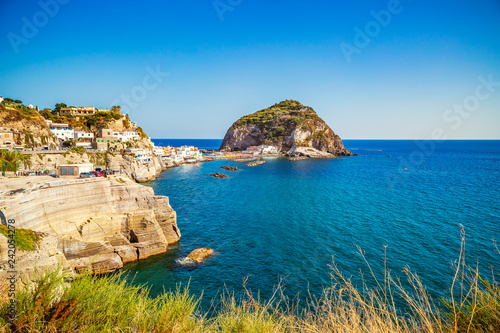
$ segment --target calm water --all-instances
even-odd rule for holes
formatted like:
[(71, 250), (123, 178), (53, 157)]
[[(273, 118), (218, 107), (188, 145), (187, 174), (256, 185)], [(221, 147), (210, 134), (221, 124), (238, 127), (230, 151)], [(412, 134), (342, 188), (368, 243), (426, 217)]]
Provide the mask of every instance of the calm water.
[[(478, 260), (482, 270), (500, 266), (500, 256), (494, 248), (493, 239), (500, 240), (500, 141), (450, 141), (434, 145), (431, 141), (420, 145), (413, 141), (369, 141), (345, 140), (346, 147), (364, 156), (291, 162), (284, 159), (266, 159), (266, 164), (252, 168), (240, 163), (222, 161), (183, 166), (165, 171), (161, 178), (149, 184), (157, 194), (169, 196), (171, 204), (178, 214), (178, 225), (182, 233), (181, 241), (166, 254), (128, 265), (124, 269), (135, 276), (134, 283), (150, 283), (153, 293), (174, 288), (177, 283), (190, 284), (191, 293), (204, 293), (203, 306), (208, 307), (211, 299), (227, 289), (241, 292), (244, 279), (248, 277), (247, 286), (253, 291), (260, 291), (263, 297), (269, 296), (277, 282), (282, 278), (287, 295), (319, 294), (322, 288), (330, 284), (329, 266), (333, 256), (341, 271), (357, 280), (360, 269), (367, 270), (361, 257), (357, 253), (356, 244), (364, 250), (367, 258), (379, 273), (383, 265), (384, 245), (387, 245), (388, 266), (396, 276), (407, 266), (417, 272), (434, 296), (443, 296), (452, 278), (451, 262), (458, 257), (460, 241), (460, 225), (464, 225), (467, 236), (467, 258), (472, 265)], [(178, 267), (174, 261), (198, 247), (211, 247), (218, 253), (203, 265), (193, 268)], [(230, 173), (219, 168), (226, 164), (239, 166), (241, 171)], [(223, 172), (231, 176), (226, 179), (215, 179), (208, 175), (215, 172)], [(206, 142), (204, 146), (217, 147), (219, 143)]]
[(167, 147), (165, 146), (179, 147), (184, 145), (193, 146), (197, 147), (201, 149), (208, 149), (210, 150), (215, 149), (219, 149), (219, 148), (223, 140), (215, 139), (153, 139), (152, 141), (158, 146)]

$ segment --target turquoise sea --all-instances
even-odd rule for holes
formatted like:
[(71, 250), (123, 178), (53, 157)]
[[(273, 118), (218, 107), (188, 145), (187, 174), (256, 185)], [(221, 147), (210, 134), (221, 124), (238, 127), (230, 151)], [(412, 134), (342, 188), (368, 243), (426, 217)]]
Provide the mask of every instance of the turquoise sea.
[[(245, 279), (247, 288), (267, 298), (281, 280), (287, 297), (317, 295), (331, 282), (329, 266), (333, 257), (340, 270), (359, 284), (359, 270), (368, 270), (355, 246), (361, 247), (377, 274), (381, 276), (384, 263), (384, 247), (387, 247), (387, 266), (395, 276), (402, 276), (405, 267), (417, 272), (434, 297), (444, 297), (453, 275), (452, 262), (459, 257), (461, 224), (466, 232), (466, 253), (469, 264), (474, 265), (478, 262), (481, 270), (491, 274), (491, 267), (499, 273), (500, 255), (494, 247), (494, 240), (500, 240), (500, 141), (447, 141), (440, 143), (431, 141), (345, 140), (345, 146), (361, 156), (296, 161), (274, 158), (267, 159), (265, 164), (253, 168), (230, 161), (209, 162), (198, 165), (185, 165), (165, 171), (161, 178), (146, 185), (153, 187), (157, 195), (169, 196), (172, 207), (177, 211), (182, 238), (168, 253), (127, 265), (124, 270), (134, 283), (151, 285), (153, 294), (175, 288), (176, 284), (190, 285), (191, 293), (198, 295), (203, 294), (202, 306), (208, 308), (211, 300), (226, 290), (242, 292)], [(217, 253), (204, 264), (196, 267), (184, 267), (176, 264), (176, 260), (185, 256), (192, 250), (200, 247), (212, 247)], [(220, 140), (192, 140), (186, 143), (205, 148), (218, 148)], [(221, 169), (222, 164), (238, 166), (241, 171), (229, 172)], [(216, 172), (222, 172), (231, 176), (226, 179), (215, 179), (208, 175)], [(168, 145), (168, 140), (154, 140), (158, 144)]]

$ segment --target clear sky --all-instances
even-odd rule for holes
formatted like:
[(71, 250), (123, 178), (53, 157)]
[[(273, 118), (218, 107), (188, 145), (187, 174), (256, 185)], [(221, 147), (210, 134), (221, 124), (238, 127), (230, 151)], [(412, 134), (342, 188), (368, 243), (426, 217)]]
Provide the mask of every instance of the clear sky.
[(117, 103), (154, 138), (222, 138), (229, 126), (241, 116), (269, 106), (284, 99), (295, 99), (312, 107), (343, 138), (430, 138), (437, 129), (449, 138), (500, 138), (500, 0), (446, 1), (403, 0), (399, 1), (329, 1), (197, 0), (100, 1), (94, 0), (44, 0), (38, 1), (0, 0), (0, 95), (22, 100), (26, 104), (53, 108), (55, 103), (108, 108)]

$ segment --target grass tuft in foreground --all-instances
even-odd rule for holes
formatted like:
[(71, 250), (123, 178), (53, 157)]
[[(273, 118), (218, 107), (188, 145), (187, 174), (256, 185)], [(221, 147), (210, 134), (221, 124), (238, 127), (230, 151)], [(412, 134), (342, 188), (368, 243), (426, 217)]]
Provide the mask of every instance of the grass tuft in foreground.
[(198, 310), (199, 298), (190, 295), (187, 288), (179, 288), (172, 292), (166, 292), (156, 298), (151, 298), (147, 287), (131, 286), (117, 275), (101, 277), (85, 275), (70, 282), (61, 271), (47, 272), (36, 276), (18, 292), (18, 319), (13, 325), (8, 325), (8, 301), (5, 284), (0, 283), (0, 332), (242, 332), (309, 332), (313, 333), (332, 332), (375, 333), (398, 332), (500, 332), (500, 288), (494, 274), (490, 280), (480, 276), (477, 269), (467, 266), (464, 259), (465, 237), (463, 233), (461, 253), (456, 265), (455, 276), (449, 290), (449, 298), (435, 303), (417, 275), (405, 268), (405, 281), (393, 278), (388, 270), (384, 270), (383, 278), (379, 279), (368, 264), (367, 278), (371, 278), (376, 288), (370, 288), (365, 284), (360, 287), (356, 286), (340, 272), (335, 263), (331, 266), (333, 283), (318, 299), (310, 300), (305, 310), (301, 310), (287, 302), (278, 288), (270, 301), (263, 302), (248, 292), (244, 298), (238, 298), (231, 294), (223, 296), (214, 314), (209, 317)]

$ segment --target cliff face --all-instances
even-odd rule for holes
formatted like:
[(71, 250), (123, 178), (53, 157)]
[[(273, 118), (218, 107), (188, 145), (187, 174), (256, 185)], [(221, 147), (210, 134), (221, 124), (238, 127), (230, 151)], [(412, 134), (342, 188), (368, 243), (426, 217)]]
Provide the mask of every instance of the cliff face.
[[(52, 267), (58, 264), (78, 272), (89, 267), (96, 273), (103, 273), (113, 271), (121, 267), (125, 263), (167, 251), (167, 246), (178, 241), (181, 236), (176, 224), (176, 214), (169, 204), (168, 197), (156, 196), (151, 188), (137, 184), (126, 178), (117, 177), (88, 179), (56, 179), (42, 176), (3, 180), (0, 184), (0, 206), (7, 217), (15, 219), (17, 228), (28, 229), (45, 234), (38, 250), (33, 252), (22, 252), (17, 255), (18, 267), (24, 271), (29, 271), (36, 267)], [(0, 273), (5, 273), (6, 263), (4, 259), (6, 251), (0, 238)]]
[(144, 182), (153, 180), (159, 176), (165, 169), (172, 165), (165, 165), (159, 157), (153, 156), (148, 163), (143, 164), (137, 159), (130, 155), (117, 153), (96, 152), (90, 153), (78, 153), (71, 150), (57, 154), (43, 154), (43, 151), (31, 154), (30, 163), (29, 165), (20, 164), (20, 171), (29, 171), (27, 170), (39, 171), (54, 170), (54, 166), (66, 164), (71, 164), (92, 163), (95, 167), (99, 167), (105, 169), (119, 170), (131, 178), (138, 182)]
[(153, 156), (150, 161), (146, 164), (141, 164), (139, 160), (129, 155), (112, 155), (108, 154), (107, 159), (107, 167), (114, 170), (121, 170), (132, 178), (138, 182), (145, 182), (153, 180), (157, 178), (167, 167), (161, 160), (159, 157)]
[(347, 155), (353, 155), (344, 146), (340, 138), (316, 113), (313, 109), (293, 100), (287, 100), (268, 108), (243, 117), (234, 123), (227, 132), (221, 145), (220, 149), (243, 150), (250, 146), (269, 145), (276, 146), (280, 152), (285, 152), (289, 155), (311, 155), (319, 157)]
[(47, 145), (55, 148), (58, 144), (52, 133), (46, 123), (44, 119), (36, 110), (32, 109), (28, 111), (14, 108), (8, 108), (0, 104), (0, 126), (9, 130), (19, 131), (14, 138), (16, 144), (28, 147), (35, 147)]

